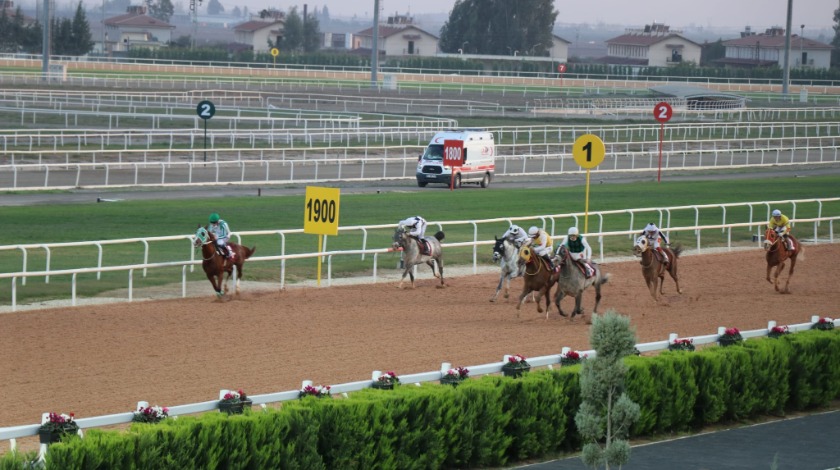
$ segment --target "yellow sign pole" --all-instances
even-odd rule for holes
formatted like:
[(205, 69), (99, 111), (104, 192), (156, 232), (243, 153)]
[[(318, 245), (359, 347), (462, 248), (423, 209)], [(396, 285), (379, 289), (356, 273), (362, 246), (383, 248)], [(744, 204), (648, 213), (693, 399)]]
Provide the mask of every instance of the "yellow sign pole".
[[(340, 189), (336, 188), (314, 187), (307, 187), (305, 196), (304, 217), (304, 233), (318, 234), (318, 253), (323, 252), (324, 242), (324, 235), (338, 235), (338, 228), (340, 201)], [(322, 263), (322, 258), (320, 254), (317, 258), (317, 285), (320, 286)]]
[(582, 168), (586, 169), (585, 205), (584, 228), (584, 233), (588, 233), (588, 219), (589, 199), (590, 177), (590, 169), (596, 167), (604, 160), (605, 152), (605, 146), (602, 140), (597, 136), (593, 134), (585, 134), (576, 139), (572, 151), (575, 162)]

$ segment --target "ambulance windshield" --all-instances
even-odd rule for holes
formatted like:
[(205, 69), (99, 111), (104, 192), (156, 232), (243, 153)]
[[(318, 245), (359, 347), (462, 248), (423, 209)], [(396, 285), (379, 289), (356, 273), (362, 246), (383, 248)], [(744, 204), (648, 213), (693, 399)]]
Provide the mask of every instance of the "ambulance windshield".
[(430, 144), (426, 149), (423, 156), (423, 160), (434, 161), (443, 161), (443, 150), (444, 146), (437, 144)]

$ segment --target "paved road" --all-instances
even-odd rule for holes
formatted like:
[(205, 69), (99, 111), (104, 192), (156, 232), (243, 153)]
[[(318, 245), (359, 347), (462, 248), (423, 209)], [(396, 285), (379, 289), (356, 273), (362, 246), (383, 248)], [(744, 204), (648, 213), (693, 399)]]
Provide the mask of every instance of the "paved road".
[[(820, 470), (840, 468), (840, 410), (828, 412), (704, 434), (632, 447), (631, 460), (622, 470), (729, 470), (761, 469), (792, 470)], [(530, 470), (588, 470), (578, 456), (565, 459), (520, 467)]]

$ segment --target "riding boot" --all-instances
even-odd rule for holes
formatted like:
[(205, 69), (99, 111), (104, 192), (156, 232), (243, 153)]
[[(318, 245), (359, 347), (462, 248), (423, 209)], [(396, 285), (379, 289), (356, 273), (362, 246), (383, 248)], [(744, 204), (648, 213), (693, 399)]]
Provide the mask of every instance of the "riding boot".
[(546, 261), (549, 268), (552, 273), (555, 269), (555, 268), (551, 258), (547, 255), (543, 255), (542, 258)]
[(227, 259), (234, 261), (235, 259), (235, 253), (231, 247), (227, 245), (226, 244), (226, 248), (228, 253)]
[(793, 245), (792, 247), (792, 242), (788, 235), (786, 234), (784, 235), (783, 236), (784, 240), (786, 249), (789, 251), (793, 251), (794, 249)]
[(660, 254), (662, 258), (663, 262), (666, 266), (669, 264), (669, 260), (666, 252), (660, 247), (656, 249)]

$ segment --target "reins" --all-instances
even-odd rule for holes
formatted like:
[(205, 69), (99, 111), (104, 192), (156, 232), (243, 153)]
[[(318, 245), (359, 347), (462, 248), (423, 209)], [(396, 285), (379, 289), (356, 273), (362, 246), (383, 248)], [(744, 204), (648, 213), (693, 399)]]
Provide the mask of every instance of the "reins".
[(527, 270), (527, 262), (526, 264), (526, 268), (524, 272), (526, 274), (530, 276), (534, 276), (540, 273), (542, 268), (543, 263), (539, 260), (535, 260), (535, 261), (537, 265), (537, 270), (533, 273), (529, 273)]

